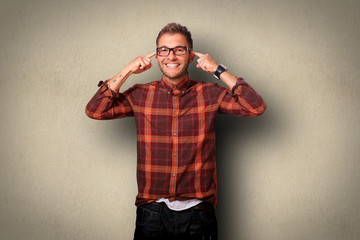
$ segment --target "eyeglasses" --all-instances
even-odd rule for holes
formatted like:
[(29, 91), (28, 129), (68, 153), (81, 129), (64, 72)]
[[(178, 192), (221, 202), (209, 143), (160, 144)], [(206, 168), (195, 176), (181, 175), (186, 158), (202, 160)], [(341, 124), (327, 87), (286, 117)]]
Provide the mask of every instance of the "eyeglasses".
[(174, 54), (175, 55), (177, 56), (184, 55), (188, 52), (187, 51), (191, 50), (190, 48), (182, 46), (178, 46), (173, 48), (162, 47), (156, 48), (158, 57), (159, 56), (167, 56), (169, 55), (172, 50)]

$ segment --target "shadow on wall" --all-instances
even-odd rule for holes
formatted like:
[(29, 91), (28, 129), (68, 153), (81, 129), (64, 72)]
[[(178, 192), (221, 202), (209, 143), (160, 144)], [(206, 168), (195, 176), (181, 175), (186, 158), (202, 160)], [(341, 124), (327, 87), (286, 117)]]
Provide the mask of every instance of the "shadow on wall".
[[(250, 163), (246, 162), (249, 161), (242, 153), (246, 152), (246, 155), (255, 155), (253, 148), (249, 149), (246, 146), (255, 146), (261, 149), (261, 144), (267, 139), (278, 138), (281, 131), (278, 131), (270, 122), (276, 122), (274, 115), (268, 112), (271, 100), (264, 98), (268, 108), (263, 115), (253, 118), (240, 117), (228, 115), (218, 115), (216, 122), (216, 150), (217, 164), (218, 186), (218, 198), (219, 202), (217, 210), (217, 214), (219, 227), (219, 237), (226, 239), (232, 239), (233, 236), (236, 236), (235, 232), (246, 232), (246, 229), (241, 229), (245, 225), (241, 223), (246, 220), (250, 210), (246, 208), (248, 198), (245, 195), (240, 198), (238, 196), (246, 193), (249, 183), (244, 176), (238, 176), (244, 173), (243, 168)], [(265, 159), (258, 159), (255, 156), (251, 161), (262, 161)], [(262, 141), (262, 143), (253, 141), (257, 139)], [(239, 179), (245, 180), (240, 182)]]

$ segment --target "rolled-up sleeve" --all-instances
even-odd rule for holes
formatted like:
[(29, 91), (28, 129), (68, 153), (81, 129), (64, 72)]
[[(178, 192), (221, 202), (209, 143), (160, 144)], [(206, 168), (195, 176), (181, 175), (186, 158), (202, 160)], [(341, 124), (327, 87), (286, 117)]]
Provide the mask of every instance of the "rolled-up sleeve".
[(87, 116), (94, 119), (103, 120), (119, 118), (133, 116), (133, 111), (130, 102), (127, 100), (126, 95), (128, 93), (116, 93), (108, 87), (107, 82), (100, 81), (98, 85), (100, 88), (95, 94), (89, 102), (86, 107), (85, 112)]
[(222, 113), (240, 116), (254, 117), (260, 115), (265, 112), (266, 106), (265, 102), (259, 94), (242, 78), (238, 78), (236, 84), (231, 90), (227, 89), (223, 91), (220, 95), (219, 102), (219, 112)]

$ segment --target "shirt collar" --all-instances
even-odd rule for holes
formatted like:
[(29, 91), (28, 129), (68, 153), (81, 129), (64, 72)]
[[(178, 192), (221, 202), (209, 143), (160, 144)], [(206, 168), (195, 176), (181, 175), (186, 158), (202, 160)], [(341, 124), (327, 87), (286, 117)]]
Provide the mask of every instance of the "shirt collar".
[(190, 79), (188, 74), (186, 74), (185, 78), (180, 82), (175, 85), (166, 80), (165, 75), (163, 75), (161, 82), (161, 86), (172, 92), (177, 90), (181, 91), (185, 91), (188, 86), (190, 82)]

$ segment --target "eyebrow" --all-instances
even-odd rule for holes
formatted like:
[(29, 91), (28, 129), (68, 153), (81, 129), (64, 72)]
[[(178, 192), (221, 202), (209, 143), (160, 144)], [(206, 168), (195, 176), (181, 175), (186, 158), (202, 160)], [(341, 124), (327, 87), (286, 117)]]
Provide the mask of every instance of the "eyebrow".
[[(176, 46), (172, 48), (183, 47), (187, 48), (189, 47), (183, 46), (179, 46), (181, 45), (177, 46)], [(159, 47), (157, 48), (169, 48), (171, 47), (163, 46), (161, 46)], [(191, 48), (189, 48), (189, 49), (190, 49)]]

